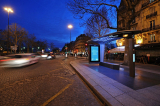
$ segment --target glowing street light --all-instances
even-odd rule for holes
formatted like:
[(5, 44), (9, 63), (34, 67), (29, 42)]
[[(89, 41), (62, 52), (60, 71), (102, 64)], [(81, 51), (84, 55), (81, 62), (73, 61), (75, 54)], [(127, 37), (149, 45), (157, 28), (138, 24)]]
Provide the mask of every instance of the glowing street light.
[(6, 10), (8, 12), (12, 12), (13, 14), (13, 10), (10, 8), (5, 7), (4, 10)]
[(70, 24), (69, 26), (68, 24), (68, 28), (71, 29), (74, 27)]
[(72, 24), (68, 25), (68, 27), (70, 30), (70, 43), (71, 41), (71, 29), (74, 27), (71, 25)]
[(13, 13), (13, 10), (10, 8), (5, 7), (4, 10), (8, 12), (8, 30), (7, 43), (8, 41), (7, 46), (7, 55), (9, 51), (9, 14), (10, 12)]
[[(68, 25), (68, 27), (70, 30), (70, 46), (71, 44), (71, 29), (74, 27), (71, 25), (72, 24)], [(71, 50), (71, 47), (70, 48)]]

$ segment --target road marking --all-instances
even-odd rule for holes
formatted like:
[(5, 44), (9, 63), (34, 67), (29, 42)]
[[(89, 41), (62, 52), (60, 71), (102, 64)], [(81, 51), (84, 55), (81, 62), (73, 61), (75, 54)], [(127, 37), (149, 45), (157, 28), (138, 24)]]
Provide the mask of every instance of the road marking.
[(49, 99), (44, 103), (40, 106), (45, 106), (50, 102), (53, 100), (62, 93), (67, 89), (70, 88), (68, 87), (72, 85), (73, 84), (68, 84), (65, 88), (61, 89), (58, 93)]
[(74, 80), (71, 80), (71, 79), (59, 76), (57, 77), (64, 79), (71, 81), (72, 84)]

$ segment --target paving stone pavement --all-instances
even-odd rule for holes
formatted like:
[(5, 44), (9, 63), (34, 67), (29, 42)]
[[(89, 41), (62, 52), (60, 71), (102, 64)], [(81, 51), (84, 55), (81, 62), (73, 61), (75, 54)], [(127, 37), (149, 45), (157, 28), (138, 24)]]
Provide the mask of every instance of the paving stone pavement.
[(84, 65), (79, 62), (79, 60), (74, 61), (70, 62), (70, 64), (76, 71), (81, 77), (88, 85), (99, 98), (101, 100), (106, 104), (108, 105), (115, 106), (160, 106), (160, 84), (158, 85), (152, 86), (137, 90), (134, 90), (112, 79)]
[[(36, 64), (26, 67), (17, 68), (9, 69), (0, 69), (0, 71), (2, 75), (0, 75), (0, 106), (53, 106), (99, 106), (103, 105), (101, 103), (93, 94), (88, 88), (79, 78), (77, 75), (74, 75), (74, 70), (64, 63), (70, 63), (68, 62), (73, 59), (71, 59), (64, 62), (63, 58), (51, 60), (43, 60)], [(72, 70), (73, 72), (70, 71)]]

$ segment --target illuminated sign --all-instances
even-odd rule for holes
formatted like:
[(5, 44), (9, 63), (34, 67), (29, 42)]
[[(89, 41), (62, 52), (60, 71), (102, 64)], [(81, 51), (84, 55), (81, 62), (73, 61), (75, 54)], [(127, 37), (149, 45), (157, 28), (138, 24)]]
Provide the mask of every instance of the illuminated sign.
[(90, 62), (99, 62), (100, 60), (100, 47), (98, 45), (94, 46), (96, 45), (91, 45), (90, 48)]
[(135, 54), (133, 54), (133, 62), (135, 62)]
[(128, 34), (124, 34), (126, 35), (123, 35), (123, 37), (128, 37)]

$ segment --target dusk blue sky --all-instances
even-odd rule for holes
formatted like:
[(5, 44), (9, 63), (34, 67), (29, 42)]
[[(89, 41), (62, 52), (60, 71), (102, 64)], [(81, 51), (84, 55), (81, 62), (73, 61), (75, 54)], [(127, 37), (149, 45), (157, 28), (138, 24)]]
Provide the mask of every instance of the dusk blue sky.
[(10, 7), (13, 9), (14, 13), (10, 13), (9, 18), (10, 24), (12, 23), (16, 23), (26, 29), (29, 33), (30, 34), (35, 34), (38, 40), (42, 40), (44, 39), (48, 41), (49, 43), (52, 42), (54, 43), (56, 47), (61, 48), (66, 44), (64, 43), (69, 43), (70, 41), (70, 30), (66, 27), (70, 24), (74, 25), (73, 26), (73, 28), (71, 31), (71, 38), (73, 42), (75, 40), (77, 36), (84, 33), (85, 28), (84, 27), (80, 27), (79, 23), (81, 23), (81, 21), (77, 19), (73, 18), (73, 14), (66, 8), (66, 4), (67, 0), (0, 0), (0, 29), (4, 30), (5, 29), (7, 28), (8, 22), (8, 13), (2, 8), (6, 7)]
[(10, 24), (12, 23), (16, 23), (23, 27), (24, 28), (30, 33), (28, 34), (32, 34), (34, 33), (38, 40), (39, 39), (45, 39), (49, 42), (53, 42), (54, 43), (56, 47), (62, 48), (63, 47), (65, 43), (69, 43), (70, 41), (70, 31), (67, 27), (68, 24), (72, 24), (73, 25), (73, 29), (71, 31), (71, 38), (73, 42), (76, 38), (78, 36), (81, 34), (83, 34), (84, 28), (83, 28), (79, 26), (80, 20), (75, 19), (74, 20), (73, 15), (66, 7), (66, 1), (64, 0), (0, 0), (0, 29), (4, 30), (5, 29), (7, 28), (8, 22), (8, 13), (2, 8), (6, 7), (10, 7), (13, 9), (14, 13), (10, 13), (9, 18)]

